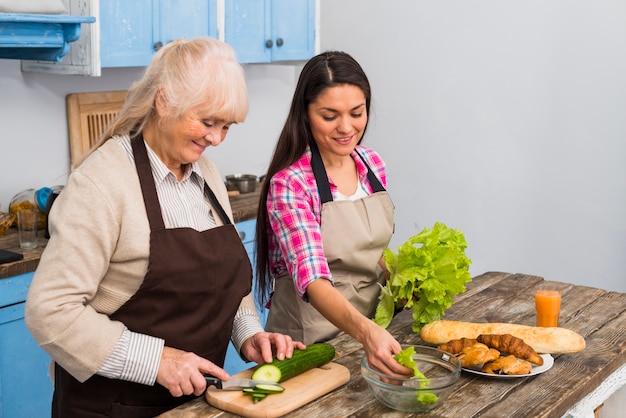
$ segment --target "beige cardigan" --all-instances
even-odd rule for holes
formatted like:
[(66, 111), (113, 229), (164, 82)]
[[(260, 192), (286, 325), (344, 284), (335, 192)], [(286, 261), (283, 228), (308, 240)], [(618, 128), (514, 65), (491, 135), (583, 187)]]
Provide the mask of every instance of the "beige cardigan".
[[(85, 381), (100, 368), (115, 346), (125, 327), (122, 323), (110, 320), (108, 315), (114, 312), (134, 294), (141, 284), (147, 270), (150, 230), (137, 172), (124, 149), (113, 138), (101, 146), (70, 175), (67, 186), (55, 201), (50, 214), (50, 225), (51, 236), (37, 268), (26, 301), (25, 320), (30, 331), (42, 348), (60, 365), (80, 381)], [(205, 179), (232, 220), (232, 212), (224, 183), (215, 165), (203, 156), (199, 162)], [(241, 303), (255, 312), (253, 298), (249, 294)], [(223, 223), (216, 217), (218, 224)]]

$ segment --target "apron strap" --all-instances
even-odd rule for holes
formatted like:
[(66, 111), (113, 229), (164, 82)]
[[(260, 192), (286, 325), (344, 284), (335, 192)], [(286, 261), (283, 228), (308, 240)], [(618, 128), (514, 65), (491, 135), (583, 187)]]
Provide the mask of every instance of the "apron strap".
[(311, 141), (310, 146), (312, 154), (311, 163), (313, 171), (316, 181), (322, 204), (328, 202), (333, 201), (332, 194), (330, 188), (330, 184), (328, 180), (328, 176), (324, 165), (318, 148), (315, 141)]
[(136, 167), (141, 185), (142, 192), (151, 230), (165, 229), (165, 225), (163, 219), (157, 193), (153, 175), (148, 156), (143, 136), (140, 134), (131, 140), (131, 144), (135, 161)]
[(204, 184), (204, 190), (206, 195), (208, 195), (209, 199), (219, 214), (224, 224), (224, 225), (228, 225), (233, 224), (228, 216), (214, 193), (205, 181)]
[(374, 193), (379, 192), (386, 191), (379, 179), (376, 176), (367, 163), (365, 159), (359, 152), (355, 150), (355, 151), (362, 161), (367, 168), (368, 169), (367, 176), (369, 182), (372, 187)]
[[(318, 188), (318, 190), (322, 204), (333, 201), (333, 199), (327, 174), (318, 148), (315, 142), (313, 140), (310, 145), (312, 155), (311, 160), (311, 164)], [(365, 165), (368, 171), (367, 176), (369, 182), (373, 190), (373, 193), (386, 191), (379, 179), (376, 176), (367, 163), (364, 157), (355, 149), (356, 153)]]

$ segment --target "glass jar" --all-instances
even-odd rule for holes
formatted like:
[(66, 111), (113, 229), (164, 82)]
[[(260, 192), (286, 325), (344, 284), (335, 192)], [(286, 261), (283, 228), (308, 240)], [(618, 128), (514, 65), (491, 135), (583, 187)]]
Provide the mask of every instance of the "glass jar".
[[(9, 212), (15, 215), (16, 219), (15, 223), (17, 223), (17, 212), (23, 209), (36, 209), (38, 212), (38, 228), (44, 228), (46, 223), (45, 208), (45, 203), (50, 192), (44, 189), (51, 190), (48, 188), (42, 188), (40, 192), (34, 189), (26, 189), (16, 194), (12, 199), (9, 206)], [(40, 209), (39, 202), (44, 203), (44, 210)]]

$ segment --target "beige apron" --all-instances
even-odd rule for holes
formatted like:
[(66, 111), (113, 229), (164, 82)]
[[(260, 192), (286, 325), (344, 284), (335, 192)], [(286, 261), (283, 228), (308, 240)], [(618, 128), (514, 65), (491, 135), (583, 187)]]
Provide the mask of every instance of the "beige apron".
[[(359, 312), (370, 318), (374, 315), (380, 291), (379, 283), (384, 285), (383, 272), (378, 263), (392, 236), (394, 227), (393, 217), (394, 207), (390, 197), (368, 166), (368, 178), (374, 189), (373, 194), (357, 200), (332, 201), (328, 179), (316, 148), (312, 147), (312, 163), (322, 201), (321, 226), (324, 252), (327, 259), (336, 288)], [(338, 335), (341, 331), (323, 317), (314, 307), (300, 298), (296, 293), (292, 279), (288, 274), (276, 278), (266, 327), (267, 331), (284, 333), (307, 344), (329, 340)]]

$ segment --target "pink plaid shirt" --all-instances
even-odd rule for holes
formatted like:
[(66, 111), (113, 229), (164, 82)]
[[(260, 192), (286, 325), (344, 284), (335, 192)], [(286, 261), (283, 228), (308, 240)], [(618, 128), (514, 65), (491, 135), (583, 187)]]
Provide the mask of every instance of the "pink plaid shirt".
[[(288, 272), (294, 281), (296, 290), (303, 299), (308, 285), (319, 278), (332, 279), (330, 270), (324, 254), (321, 231), (321, 202), (311, 164), (311, 152), (309, 148), (300, 159), (290, 166), (280, 171), (271, 179), (267, 201), (270, 230), (268, 230), (269, 240), (269, 266), (272, 276), (277, 277)], [(355, 147), (386, 189), (387, 183), (384, 160), (375, 152), (362, 146)], [(361, 183), (370, 195), (373, 191), (367, 177), (367, 168), (354, 151), (351, 156), (355, 161)], [(333, 199), (337, 197), (337, 186), (329, 179)]]

